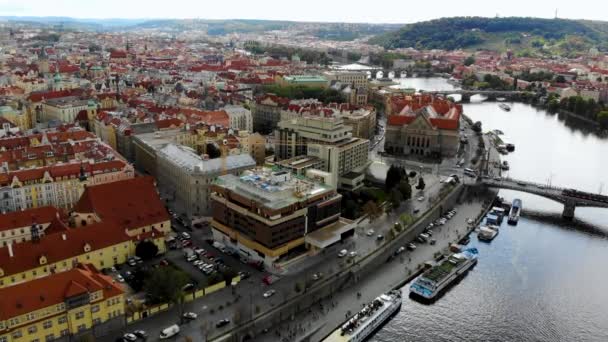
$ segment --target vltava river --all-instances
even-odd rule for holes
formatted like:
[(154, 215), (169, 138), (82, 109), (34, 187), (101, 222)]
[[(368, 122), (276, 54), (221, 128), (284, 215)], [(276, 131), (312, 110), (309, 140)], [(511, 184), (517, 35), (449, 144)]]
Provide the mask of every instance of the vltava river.
[[(405, 296), (401, 312), (370, 340), (375, 341), (566, 341), (608, 341), (608, 240), (600, 236), (582, 232), (569, 223), (557, 223), (523, 217), (516, 227), (503, 224), (499, 235), (491, 244), (481, 243), (473, 236), (470, 244), (480, 250), (479, 264), (433, 305), (422, 305)], [(507, 176), (515, 178), (596, 192), (608, 193), (608, 140), (599, 137), (590, 131), (557, 116), (524, 104), (514, 103), (509, 113), (499, 109), (496, 103), (473, 103), (464, 105), (465, 113), (476, 121), (482, 121), (484, 130), (501, 129), (508, 140), (516, 145), (516, 151), (506, 157), (512, 167)], [(524, 208), (559, 215), (562, 209), (561, 205), (539, 197), (502, 190), (499, 194), (509, 200), (515, 197), (522, 198)], [(608, 209), (576, 208), (576, 218), (608, 231)], [(402, 85), (419, 89), (451, 89), (444, 79), (404, 79)], [(404, 293), (408, 292), (409, 284), (404, 287)]]

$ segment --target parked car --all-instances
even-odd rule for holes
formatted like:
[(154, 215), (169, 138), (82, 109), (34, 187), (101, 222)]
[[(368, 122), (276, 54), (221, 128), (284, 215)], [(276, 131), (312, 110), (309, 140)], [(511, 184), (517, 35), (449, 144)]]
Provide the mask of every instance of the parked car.
[(123, 339), (127, 341), (135, 341), (137, 340), (137, 336), (132, 333), (127, 333), (123, 335)]
[(263, 296), (264, 298), (268, 298), (272, 296), (276, 293), (276, 290), (272, 289), (270, 290), (269, 290), (265, 292), (264, 292)]
[(172, 337), (176, 335), (180, 332), (180, 329), (178, 325), (176, 324), (162, 330), (160, 333), (160, 339), (167, 339)]
[(401, 254), (404, 250), (405, 252), (405, 247), (401, 246), (395, 251), (395, 253), (393, 254), (397, 255)]
[(140, 338), (145, 339), (148, 337), (145, 331), (143, 330), (137, 330), (133, 332), (134, 335)]
[(185, 239), (189, 239), (191, 238), (190, 234), (186, 232), (182, 232), (181, 235), (182, 238)]
[(186, 312), (183, 314), (183, 318), (193, 320), (197, 318), (199, 316), (196, 313), (192, 312)]
[(125, 279), (119, 274), (116, 276), (116, 280), (121, 283), (124, 283)]
[(352, 251), (349, 253), (349, 257), (353, 258), (357, 256), (357, 252), (356, 251)]
[(216, 323), (216, 327), (219, 328), (229, 324), (230, 323), (230, 319), (226, 318), (220, 320)]
[(321, 279), (323, 277), (323, 273), (319, 272), (320, 273), (314, 273), (312, 277), (312, 279), (316, 281), (317, 280)]
[(341, 257), (345, 257), (348, 253), (349, 252), (345, 249), (341, 250), (338, 254), (338, 257), (343, 258)]
[(411, 251), (415, 250), (417, 247), (414, 243), (410, 243), (407, 245), (407, 249)]
[(378, 239), (376, 240), (383, 240), (384, 238), (385, 237), (381, 234), (378, 234), (376, 238)]
[(375, 230), (371, 229), (367, 231), (366, 234), (368, 236), (373, 236), (375, 232), (373, 231)]

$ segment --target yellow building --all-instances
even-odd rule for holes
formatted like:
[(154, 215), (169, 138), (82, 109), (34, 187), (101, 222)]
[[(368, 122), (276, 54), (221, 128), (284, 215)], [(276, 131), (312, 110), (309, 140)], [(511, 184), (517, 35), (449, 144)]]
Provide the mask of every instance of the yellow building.
[[(135, 255), (135, 249), (138, 242), (148, 239), (154, 242), (159, 248), (159, 253), (165, 253), (164, 234), (155, 230), (134, 236), (129, 236), (123, 227), (112, 221), (96, 222), (76, 229), (67, 227), (67, 225), (59, 220), (55, 220), (46, 228), (44, 236), (16, 244), (10, 243), (0, 248), (0, 289), (18, 284), (32, 281), (42, 277), (71, 270), (80, 263), (89, 263), (99, 269), (107, 268), (124, 263), (131, 257)], [(25, 210), (24, 215), (29, 214)]]
[(0, 106), (0, 117), (3, 117), (17, 126), (20, 130), (24, 132), (32, 128), (31, 118), (26, 112), (14, 109), (9, 106)]
[(89, 334), (100, 336), (106, 331), (122, 327), (124, 320), (124, 290), (108, 277), (101, 274), (91, 265), (81, 264), (69, 271), (34, 280), (26, 284), (22, 284), (0, 289), (0, 342), (25, 341), (49, 341)]

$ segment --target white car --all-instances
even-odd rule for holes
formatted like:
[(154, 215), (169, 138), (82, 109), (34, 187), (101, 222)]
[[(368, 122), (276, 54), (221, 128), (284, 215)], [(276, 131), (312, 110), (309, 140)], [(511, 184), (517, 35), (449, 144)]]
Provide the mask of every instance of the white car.
[(341, 250), (338, 254), (338, 257), (343, 258), (341, 257), (345, 257), (348, 253), (349, 252), (345, 249)]
[(265, 292), (264, 292), (263, 296), (264, 298), (268, 298), (274, 295), (277, 292), (273, 289), (269, 290)]
[(373, 236), (375, 232), (373, 231), (375, 230), (371, 229), (367, 231), (366, 234), (368, 236)]
[(412, 251), (416, 249), (416, 245), (414, 243), (410, 243), (407, 245), (407, 249)]
[(120, 274), (116, 276), (116, 280), (121, 283), (124, 283), (125, 281), (125, 280), (122, 276), (122, 274), (121, 276)]
[(416, 199), (421, 202), (425, 200), (425, 197), (423, 196), (421, 196)]
[(183, 318), (189, 319), (193, 320), (197, 318), (199, 316), (196, 313), (192, 312), (186, 312), (183, 314)]
[(127, 333), (123, 335), (123, 339), (127, 341), (135, 341), (137, 340), (137, 336), (131, 333)]
[(357, 256), (357, 252), (355, 251), (353, 251), (349, 253), (349, 257), (353, 258)]

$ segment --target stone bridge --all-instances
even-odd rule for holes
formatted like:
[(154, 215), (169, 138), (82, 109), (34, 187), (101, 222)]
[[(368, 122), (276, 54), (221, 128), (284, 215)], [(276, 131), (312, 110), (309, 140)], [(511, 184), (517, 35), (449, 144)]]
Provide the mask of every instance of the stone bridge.
[(573, 219), (576, 207), (593, 207), (608, 208), (608, 196), (585, 192), (572, 189), (568, 189), (551, 186), (508, 178), (500, 180), (485, 178), (481, 178), (480, 183), (488, 187), (518, 191), (524, 192), (544, 197), (563, 204), (564, 208), (562, 216), (567, 219)]
[(420, 90), (421, 93), (439, 95), (447, 96), (452, 95), (461, 95), (461, 102), (470, 102), (471, 96), (476, 95), (481, 95), (485, 96), (489, 100), (495, 100), (498, 98), (504, 98), (514, 100), (519, 99), (524, 92), (522, 91), (509, 91), (487, 90), (455, 90), (433, 91)]

